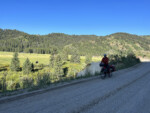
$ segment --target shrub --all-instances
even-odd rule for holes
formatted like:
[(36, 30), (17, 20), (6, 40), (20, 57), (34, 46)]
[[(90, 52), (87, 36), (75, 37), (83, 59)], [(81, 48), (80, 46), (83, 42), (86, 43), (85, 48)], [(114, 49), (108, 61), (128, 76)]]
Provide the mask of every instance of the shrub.
[(34, 83), (33, 85), (34, 81), (32, 78), (25, 77), (27, 78), (24, 78), (22, 82), (23, 86), (23, 88), (28, 88), (33, 87)]
[(2, 89), (2, 82), (0, 80), (0, 92)]
[(44, 73), (42, 74), (38, 74), (36, 82), (37, 82), (37, 86), (41, 86), (40, 87), (47, 85), (51, 83), (50, 80), (50, 74), (48, 73)]

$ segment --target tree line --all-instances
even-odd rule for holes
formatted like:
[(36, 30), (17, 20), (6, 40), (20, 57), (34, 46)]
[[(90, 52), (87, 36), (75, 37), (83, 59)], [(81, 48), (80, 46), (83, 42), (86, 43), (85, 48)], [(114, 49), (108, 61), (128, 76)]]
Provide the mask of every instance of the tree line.
[(57, 51), (57, 53), (60, 53), (65, 48), (69, 46), (70, 46), (69, 54), (72, 54), (71, 49), (73, 47), (77, 49), (79, 51), (79, 55), (86, 55), (87, 53), (91, 55), (98, 56), (103, 54), (104, 53), (119, 54), (121, 50), (123, 53), (127, 54), (133, 52), (145, 51), (149, 51), (150, 49), (149, 44), (150, 46), (150, 42), (149, 38), (146, 38), (141, 36), (128, 34), (129, 33), (117, 33), (106, 36), (85, 35), (69, 35), (61, 33), (53, 33), (46, 35), (30, 35), (26, 33), (15, 30), (4, 30), (0, 29), (0, 51), (20, 52), (29, 53), (49, 54), (51, 54), (53, 50)]

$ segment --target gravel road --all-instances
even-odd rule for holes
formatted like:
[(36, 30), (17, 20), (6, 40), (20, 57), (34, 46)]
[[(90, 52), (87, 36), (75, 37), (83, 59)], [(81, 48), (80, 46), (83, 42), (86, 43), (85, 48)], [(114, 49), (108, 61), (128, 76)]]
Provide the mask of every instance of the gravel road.
[(29, 97), (22, 99), (0, 104), (0, 113), (150, 113), (150, 63), (148, 62), (144, 62), (139, 65), (128, 69), (123, 70), (113, 73), (113, 77), (111, 78), (106, 78), (105, 80), (101, 80), (100, 78), (74, 85), (51, 91), (41, 94)]

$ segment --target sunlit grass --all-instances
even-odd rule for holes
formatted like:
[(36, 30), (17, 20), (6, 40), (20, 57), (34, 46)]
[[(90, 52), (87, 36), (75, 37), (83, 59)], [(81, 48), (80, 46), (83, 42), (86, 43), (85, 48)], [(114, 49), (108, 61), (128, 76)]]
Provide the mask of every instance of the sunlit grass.
[[(47, 64), (49, 64), (49, 60), (50, 56), (49, 54), (39, 54), (31, 53), (33, 54), (27, 53), (19, 53), (19, 56), (21, 67), (24, 62), (25, 62), (26, 58), (29, 58), (32, 63), (35, 63), (37, 60), (39, 64), (49, 65)], [(10, 65), (11, 60), (13, 56), (13, 52), (4, 52), (0, 51), (0, 66), (9, 65)], [(101, 57), (95, 56), (92, 58), (93, 63), (94, 62), (96, 62), (101, 60)], [(81, 63), (85, 62), (85, 56), (81, 56)], [(69, 55), (69, 59), (71, 56), (72, 55)]]
[[(33, 54), (27, 53), (19, 53), (20, 66), (22, 67), (23, 63), (25, 62), (26, 58), (30, 58), (28, 59), (35, 65), (36, 69), (40, 64), (47, 65), (47, 66), (42, 69), (43, 71), (43, 69), (47, 71), (49, 71), (48, 65), (49, 65), (50, 54), (39, 54), (31, 53)], [(11, 59), (13, 58), (13, 54), (15, 53), (11, 52), (1, 52), (0, 50), (0, 68), (1, 70), (5, 70), (5, 69), (9, 70), (10, 62), (11, 64)], [(85, 56), (81, 56), (80, 59), (80, 63), (72, 63), (69, 61), (68, 60), (64, 66), (63, 64), (63, 68), (67, 68), (66, 67), (70, 68), (70, 69), (75, 71), (78, 72), (82, 70), (86, 67), (85, 60), (87, 59), (85, 59), (86, 57)], [(93, 56), (92, 58), (92, 62), (99, 62), (101, 59), (101, 57), (97, 56)], [(71, 55), (69, 55), (69, 60), (71, 57)], [(36, 61), (38, 61), (38, 64), (36, 64)]]
[[(48, 65), (49, 63), (49, 59), (50, 55), (48, 54), (36, 54), (32, 53), (34, 54), (26, 53), (19, 53), (19, 58), (21, 66), (23, 66), (21, 65), (25, 62), (26, 58), (29, 58), (32, 63), (35, 63), (37, 60), (39, 64), (43, 64)], [(11, 60), (13, 56), (13, 52), (0, 52), (0, 66), (5, 65), (10, 65)]]

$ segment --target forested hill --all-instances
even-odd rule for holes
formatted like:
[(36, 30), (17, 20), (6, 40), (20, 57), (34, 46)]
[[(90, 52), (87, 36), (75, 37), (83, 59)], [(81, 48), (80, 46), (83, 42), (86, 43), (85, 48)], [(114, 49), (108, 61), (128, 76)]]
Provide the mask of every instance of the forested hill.
[(150, 51), (150, 36), (142, 36), (134, 35), (126, 33), (116, 33), (109, 35), (105, 36), (87, 35), (69, 35), (61, 33), (53, 33), (46, 35), (30, 35), (26, 33), (15, 30), (6, 30), (0, 29), (0, 51), (8, 51), (15, 52), (13, 51), (21, 52), (38, 53), (47, 54), (51, 53), (52, 50), (55, 50), (59, 52), (62, 52), (64, 48), (68, 48), (71, 55), (71, 49), (75, 47), (78, 51), (80, 55), (84, 55), (88, 54), (95, 55), (95, 56), (100, 55), (104, 53), (112, 54), (116, 54), (120, 53), (125, 54), (133, 52), (135, 53), (142, 54), (148, 54), (146, 53)]

